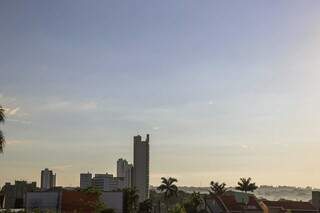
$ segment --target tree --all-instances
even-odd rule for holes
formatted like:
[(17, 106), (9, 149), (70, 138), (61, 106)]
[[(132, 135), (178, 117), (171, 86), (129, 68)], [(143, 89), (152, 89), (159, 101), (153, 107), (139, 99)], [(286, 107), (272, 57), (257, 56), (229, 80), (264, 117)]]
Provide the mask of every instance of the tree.
[(115, 210), (110, 208), (106, 208), (102, 210), (98, 213), (115, 213)]
[(170, 213), (186, 213), (186, 211), (183, 206), (182, 206), (178, 203), (179, 204), (175, 205), (173, 209), (172, 208), (170, 212), (168, 211)]
[(137, 211), (138, 207), (138, 203), (139, 195), (137, 194), (138, 190), (134, 187), (132, 188), (126, 188), (123, 190), (125, 199), (125, 208), (128, 213), (135, 213)]
[(161, 181), (162, 179), (161, 184), (157, 189), (162, 192), (163, 192), (164, 196), (164, 199), (166, 203), (167, 209), (168, 212), (169, 208), (169, 203), (168, 203), (170, 198), (174, 196), (178, 197), (177, 196), (178, 188), (174, 183), (179, 181), (175, 178), (171, 177), (170, 176), (167, 180), (164, 176), (163, 178), (162, 176)]
[(184, 202), (183, 206), (186, 212), (189, 213), (193, 213), (198, 212), (199, 206), (202, 202), (201, 196), (199, 192), (193, 192), (190, 197), (186, 202)]
[(255, 183), (252, 183), (251, 180), (253, 180), (249, 177), (250, 178), (240, 178), (240, 182), (239, 180), (238, 185), (236, 188), (238, 190), (242, 191), (246, 193), (248, 192), (252, 192), (258, 188)]
[[(3, 151), (3, 150), (5, 143), (5, 139), (3, 134), (1, 130), (0, 131), (0, 153), (4, 152)], [(3, 107), (1, 105), (0, 108), (0, 123), (4, 123), (5, 121), (5, 111)]]
[(152, 203), (151, 199), (146, 199), (146, 200), (140, 203), (139, 206), (139, 213), (150, 213), (152, 210)]
[(212, 195), (218, 195), (218, 196), (222, 195), (226, 192), (227, 188), (226, 190), (226, 184), (224, 182), (220, 184), (221, 183), (217, 182), (211, 181), (210, 184), (210, 188), (209, 193)]

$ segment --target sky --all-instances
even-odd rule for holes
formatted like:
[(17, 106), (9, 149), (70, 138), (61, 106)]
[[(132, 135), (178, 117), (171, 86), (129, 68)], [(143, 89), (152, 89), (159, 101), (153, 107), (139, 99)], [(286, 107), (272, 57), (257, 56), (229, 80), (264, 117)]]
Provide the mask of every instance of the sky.
[(7, 118), (5, 124), (0, 126), (4, 133), (7, 141), (4, 153), (0, 155), (0, 186), (9, 181), (20, 180), (36, 181), (40, 184), (40, 171), (47, 167), (57, 173), (57, 184), (65, 186), (79, 186), (79, 173), (84, 172), (116, 174), (116, 160), (121, 157), (133, 162), (133, 135), (150, 133), (150, 184), (158, 186), (161, 177), (177, 177), (179, 185), (208, 186), (211, 180), (226, 182), (229, 186), (234, 186), (240, 177), (251, 177), (259, 185), (284, 185), (320, 187), (319, 153), (320, 147), (320, 71), (320, 1), (283, 0), (201, 1), (182, 0), (144, 1), (136, 0), (82, 1), (2, 0), (0, 4), (0, 104), (6, 108)]

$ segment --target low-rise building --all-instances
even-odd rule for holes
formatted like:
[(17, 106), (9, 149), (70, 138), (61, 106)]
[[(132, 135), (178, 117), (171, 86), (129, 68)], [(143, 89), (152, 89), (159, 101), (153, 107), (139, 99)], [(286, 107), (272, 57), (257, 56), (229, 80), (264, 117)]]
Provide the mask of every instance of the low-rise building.
[(31, 212), (37, 209), (41, 211), (42, 212), (59, 212), (60, 208), (60, 202), (61, 192), (56, 192), (53, 191), (49, 192), (30, 192), (26, 193), (26, 210), (27, 212)]
[(107, 174), (95, 174), (94, 178), (92, 180), (92, 186), (101, 190), (102, 191), (113, 191), (120, 190), (124, 188), (125, 188), (124, 182), (124, 178), (122, 177), (115, 177), (111, 174), (105, 173)]
[(96, 212), (96, 209), (98, 206), (99, 199), (98, 194), (88, 193), (73, 191), (64, 191), (62, 194), (61, 200), (60, 207), (62, 213), (70, 213), (79, 212), (92, 213)]
[(123, 203), (124, 205), (123, 196), (123, 192), (102, 192), (101, 195), (95, 193), (91, 193), (79, 191), (61, 191), (59, 192), (31, 192), (27, 193), (26, 198), (26, 208), (27, 212), (31, 212), (37, 209), (41, 212), (71, 213), (75, 212), (79, 212), (92, 213), (96, 212), (97, 208), (105, 206), (106, 207), (112, 209), (117, 213), (123, 213)]
[(250, 194), (241, 193), (237, 192), (232, 192), (234, 193), (229, 193), (225, 195), (218, 196), (214, 195), (207, 197), (205, 201), (206, 206), (206, 210), (211, 213), (240, 213), (238, 212), (245, 213), (263, 213), (263, 210), (259, 204), (256, 197), (254, 195)]
[(124, 204), (124, 195), (122, 191), (117, 191), (119, 192), (102, 192), (101, 196), (100, 197), (101, 202), (108, 208), (114, 209), (115, 213), (121, 213), (123, 212)]
[(25, 196), (26, 192), (32, 192), (37, 190), (36, 183), (37, 182), (33, 182), (29, 183), (26, 181), (15, 181), (15, 184), (13, 185), (10, 183), (5, 183), (1, 190), (2, 196), (2, 206), (0, 206), (1, 207), (7, 209), (17, 209), (24, 208), (25, 206)]
[(288, 200), (280, 201), (272, 201), (264, 200), (260, 202), (260, 203), (264, 213), (318, 213), (318, 211), (310, 202), (294, 201), (286, 201)]
[(320, 210), (320, 191), (312, 191), (312, 203), (315, 208), (319, 210)]

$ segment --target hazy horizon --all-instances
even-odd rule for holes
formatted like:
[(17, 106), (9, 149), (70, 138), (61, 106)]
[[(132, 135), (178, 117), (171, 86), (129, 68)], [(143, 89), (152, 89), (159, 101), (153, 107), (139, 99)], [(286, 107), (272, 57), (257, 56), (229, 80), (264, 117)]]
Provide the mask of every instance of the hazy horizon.
[(179, 180), (178, 185), (208, 186), (211, 180), (222, 181), (235, 186), (240, 177), (251, 177), (259, 185), (283, 185), (320, 187), (319, 153), (320, 123), (320, 71), (320, 60), (318, 52), (320, 45), (320, 1), (277, 0), (255, 1), (160, 1), (156, 2), (144, 1), (38, 1), (34, 0), (26, 1), (0, 1), (0, 102), (7, 110), (7, 121), (1, 126), (7, 141), (4, 152), (0, 157), (0, 184), (18, 179), (40, 182), (40, 171), (45, 168), (53, 169), (57, 174), (57, 185), (78, 186), (80, 172), (104, 173), (108, 172), (116, 175), (116, 162), (118, 158), (126, 158), (129, 162), (133, 161), (133, 136), (150, 134), (150, 185), (158, 185), (162, 176), (173, 176)]

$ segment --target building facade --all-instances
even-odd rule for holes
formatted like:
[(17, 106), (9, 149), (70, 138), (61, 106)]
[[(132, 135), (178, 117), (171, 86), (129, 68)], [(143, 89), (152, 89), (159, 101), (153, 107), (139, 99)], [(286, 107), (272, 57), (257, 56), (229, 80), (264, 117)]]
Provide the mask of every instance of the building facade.
[(312, 191), (312, 205), (318, 210), (320, 210), (320, 191)]
[(89, 173), (81, 173), (80, 176), (80, 187), (81, 189), (85, 189), (92, 186), (92, 174), (88, 172)]
[(28, 192), (32, 192), (37, 190), (36, 186), (36, 182), (27, 183), (26, 181), (15, 181), (15, 183), (13, 186), (11, 183), (7, 183), (2, 187), (1, 191), (3, 194), (3, 203), (1, 207), (0, 205), (0, 208), (10, 209), (19, 208), (24, 208), (25, 206), (25, 194)]
[(48, 169), (49, 168), (45, 168), (45, 169), (41, 171), (41, 190), (47, 190), (55, 187), (56, 185), (56, 174), (53, 174), (53, 171)]
[(204, 202), (206, 211), (210, 213), (265, 213), (259, 203), (256, 197), (252, 194), (248, 194), (239, 192), (235, 192), (229, 191), (230, 192), (224, 194), (220, 196), (216, 195), (211, 195), (206, 197)]
[(117, 177), (122, 177), (124, 182), (124, 187), (126, 188), (130, 188), (132, 185), (132, 179), (133, 165), (128, 163), (129, 162), (125, 159), (120, 158), (117, 162)]
[(97, 212), (95, 208), (97, 204), (102, 203), (108, 208), (113, 209), (115, 213), (124, 213), (124, 199), (123, 192), (102, 192), (100, 197), (96, 194), (92, 194), (84, 192), (63, 190), (59, 192), (30, 192), (26, 193), (26, 212), (34, 212), (38, 211), (43, 212), (67, 213), (82, 212), (89, 213), (93, 213)]
[(113, 175), (111, 174), (105, 173), (107, 174), (95, 174), (95, 175), (92, 179), (92, 186), (101, 190), (102, 191), (111, 191), (120, 190), (124, 188), (124, 181), (123, 177), (113, 177)]
[(60, 203), (61, 192), (54, 192), (50, 191), (52, 192), (30, 192), (26, 193), (26, 211), (28, 212), (32, 212), (36, 210), (38, 210), (42, 212), (60, 212), (59, 201)]
[(147, 134), (146, 139), (147, 140), (143, 141), (141, 136), (140, 135), (134, 136), (133, 140), (134, 142), (134, 158), (133, 179), (133, 186), (137, 188), (140, 202), (143, 201), (149, 197), (149, 134)]
[(282, 200), (284, 201), (272, 201), (264, 200), (260, 202), (260, 204), (263, 210), (263, 213), (318, 213), (318, 209), (315, 208), (310, 202), (294, 201)]

